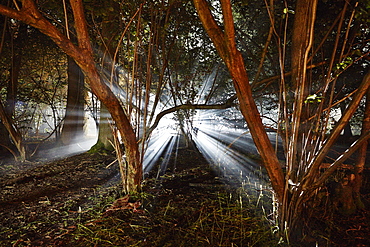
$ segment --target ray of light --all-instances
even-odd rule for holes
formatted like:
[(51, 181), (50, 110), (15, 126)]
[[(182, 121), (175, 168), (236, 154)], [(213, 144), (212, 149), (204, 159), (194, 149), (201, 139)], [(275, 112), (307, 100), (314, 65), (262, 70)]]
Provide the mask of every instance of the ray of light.
[(196, 123), (194, 125), (193, 139), (197, 147), (210, 164), (215, 168), (219, 175), (226, 179), (231, 185), (247, 187), (256, 191), (269, 190), (268, 178), (264, 172), (258, 157), (258, 153), (251, 137), (246, 128), (241, 128), (240, 125), (236, 126), (232, 126), (229, 121), (223, 121), (222, 111), (203, 114), (198, 114)]
[(178, 133), (176, 124), (171, 115), (167, 115), (162, 119), (160, 123), (156, 129), (152, 134), (148, 142), (147, 148), (144, 155), (143, 166), (144, 176), (148, 174), (162, 156), (163, 159), (159, 169), (163, 171), (160, 173), (165, 172), (168, 164), (169, 157), (173, 151), (173, 148), (177, 140)]

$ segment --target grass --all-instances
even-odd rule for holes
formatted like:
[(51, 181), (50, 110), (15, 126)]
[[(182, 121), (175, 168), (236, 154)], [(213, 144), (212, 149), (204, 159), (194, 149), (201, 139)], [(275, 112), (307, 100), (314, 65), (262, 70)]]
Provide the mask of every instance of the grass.
[[(271, 226), (262, 213), (257, 213), (257, 201), (262, 198), (241, 197), (240, 190), (227, 188), (208, 189), (183, 187), (168, 189), (164, 188), (158, 189), (156, 180), (152, 179), (147, 184), (147, 192), (131, 196), (130, 202), (141, 201), (142, 205), (138, 210), (128, 209), (114, 211), (108, 214), (101, 211), (85, 223), (78, 224), (73, 232), (73, 237), (68, 240), (69, 244), (75, 246), (185, 246), (277, 246), (278, 240), (273, 234)], [(185, 177), (182, 173), (178, 175), (167, 179), (174, 180)], [(101, 204), (98, 209), (90, 212), (97, 212), (102, 209)], [(107, 206), (102, 208), (107, 208), (112, 202)]]

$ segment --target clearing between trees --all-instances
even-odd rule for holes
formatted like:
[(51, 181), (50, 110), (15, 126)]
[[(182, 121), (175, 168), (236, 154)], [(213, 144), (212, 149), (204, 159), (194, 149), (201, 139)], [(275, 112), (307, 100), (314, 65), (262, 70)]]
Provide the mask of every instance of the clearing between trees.
[[(154, 168), (144, 181), (142, 193), (128, 196), (121, 194), (119, 170), (113, 154), (82, 153), (71, 157), (50, 162), (22, 164), (16, 163), (3, 163), (1, 167), (0, 182), (0, 246), (287, 246), (273, 235), (270, 191), (246, 191), (243, 185), (236, 186), (229, 183), (234, 178), (222, 176), (214, 171), (195, 146), (185, 147), (183, 141), (178, 150), (176, 163), (173, 156), (165, 175), (157, 177), (158, 168)], [(303, 238), (301, 246), (313, 246), (317, 243), (321, 246), (369, 246), (370, 216), (368, 211), (361, 211), (354, 215), (345, 218), (334, 211), (324, 212), (318, 207), (314, 220), (306, 227), (311, 229), (312, 235)], [(370, 199), (370, 194), (368, 189), (364, 194), (364, 201), (368, 203)]]

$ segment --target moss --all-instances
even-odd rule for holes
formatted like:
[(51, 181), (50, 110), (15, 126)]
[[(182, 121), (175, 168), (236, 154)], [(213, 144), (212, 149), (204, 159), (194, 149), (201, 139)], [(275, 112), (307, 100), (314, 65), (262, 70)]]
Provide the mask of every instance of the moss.
[(106, 146), (103, 142), (99, 141), (94, 145), (93, 145), (89, 151), (87, 152), (90, 153), (109, 153), (113, 151), (114, 151), (114, 147), (112, 145)]

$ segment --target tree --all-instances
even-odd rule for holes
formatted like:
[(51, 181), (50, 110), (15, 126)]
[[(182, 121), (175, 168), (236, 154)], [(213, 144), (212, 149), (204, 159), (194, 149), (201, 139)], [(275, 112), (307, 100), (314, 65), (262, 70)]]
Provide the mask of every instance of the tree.
[[(308, 62), (312, 53), (311, 48), (313, 40), (313, 28), (316, 17), (315, 12), (317, 1), (309, 1), (301, 0), (297, 1), (292, 48), (292, 82), (295, 89), (294, 95), (283, 88), (282, 94), (293, 97), (292, 104), (285, 104), (285, 108), (290, 106), (294, 107), (289, 111), (293, 114), (292, 118), (285, 117), (285, 124), (286, 142), (289, 143), (286, 155), (287, 167), (280, 167), (275, 153), (267, 136), (252, 95), (251, 89), (242, 56), (237, 48), (231, 4), (229, 0), (221, 0), (222, 17), (223, 27), (218, 24), (214, 17), (206, 0), (194, 0), (194, 4), (205, 29), (227, 67), (232, 78), (240, 105), (241, 112), (246, 120), (252, 136), (268, 174), (279, 205), (279, 219), (282, 232), (296, 227), (297, 220), (301, 218), (303, 208), (306, 202), (311, 199), (317, 190), (337, 167), (365, 141), (370, 137), (368, 132), (364, 133), (358, 141), (352, 146), (327, 169), (323, 174), (319, 174), (319, 168), (325, 157), (359, 105), (362, 98), (369, 87), (370, 73), (365, 77), (357, 90), (345, 112), (329, 136), (319, 140), (322, 145), (318, 146), (317, 142), (309, 144), (318, 147), (310, 156), (304, 156), (303, 143), (314, 140), (310, 134), (312, 127), (306, 128), (303, 124), (305, 120), (309, 119), (307, 113), (309, 90), (312, 86), (307, 83)], [(322, 127), (322, 114), (327, 115), (322, 104), (315, 116)], [(335, 57), (332, 57), (329, 69), (329, 76)], [(332, 80), (328, 76), (328, 81), (324, 85), (325, 89)], [(333, 104), (329, 99), (326, 103), (330, 109)], [(346, 7), (341, 11), (342, 17), (346, 12)], [(285, 66), (283, 61), (280, 66)], [(339, 30), (337, 36), (341, 35)], [(286, 68), (282, 67), (281, 72)], [(287, 14), (289, 9), (285, 9)], [(286, 98), (282, 99), (286, 102)], [(284, 112), (288, 112), (288, 108)]]
[[(278, 203), (281, 232), (292, 229), (305, 208), (335, 169), (369, 137), (368, 132), (364, 132), (353, 147), (349, 148), (343, 156), (337, 158), (325, 172), (320, 172), (320, 167), (330, 149), (356, 110), (369, 86), (369, 76), (365, 77), (362, 83), (355, 86), (357, 91), (350, 94), (344, 93), (343, 97), (351, 98), (351, 102), (332, 131), (327, 136), (330, 111), (344, 100), (334, 98), (339, 87), (337, 80), (347, 67), (346, 58), (351, 56), (351, 44), (339, 40), (347, 40), (355, 11), (349, 10), (347, 2), (340, 6), (340, 1), (336, 1), (335, 9), (337, 17), (331, 26), (319, 33), (314, 27), (318, 19), (318, 2), (302, 0), (296, 2), (293, 27), (290, 32), (292, 7), (265, 2), (268, 19), (262, 22), (267, 33), (255, 41), (248, 31), (260, 34), (237, 25), (243, 23), (245, 4), (237, 2), (233, 12), (238, 18), (235, 23), (230, 0), (221, 0), (221, 7), (210, 7), (206, 0), (194, 0), (194, 4), (205, 30), (225, 64), (233, 81), (236, 97), (229, 92), (212, 99), (217, 87), (221, 89), (227, 88), (227, 83), (218, 86), (214, 83), (203, 104), (197, 102), (196, 95), (202, 72), (218, 66), (210, 44), (202, 38), (203, 33), (191, 14), (187, 15), (189, 6), (181, 1), (154, 1), (144, 5), (129, 1), (121, 4), (119, 24), (125, 27), (120, 35), (116, 35), (112, 27), (93, 26), (96, 34), (101, 37), (101, 48), (110, 60), (95, 59), (91, 37), (88, 33), (87, 19), (100, 24), (111, 19), (109, 13), (97, 19), (85, 17), (81, 0), (70, 0), (77, 41), (77, 45), (59, 30), (59, 24), (45, 18), (37, 8), (34, 1), (24, 0), (21, 6), (6, 7), (0, 5), (0, 13), (22, 21), (37, 28), (52, 39), (63, 51), (71, 57), (82, 70), (90, 87), (110, 113), (122, 137), (127, 159), (127, 174), (129, 191), (138, 190), (141, 179), (141, 163), (147, 141), (162, 116), (170, 112), (178, 112), (178, 120), (185, 120), (196, 109), (219, 109), (234, 106), (237, 97), (241, 112), (247, 123), (270, 179)], [(276, 109), (276, 127), (286, 144), (285, 165), (281, 165), (266, 133), (252, 89), (269, 88), (262, 93), (269, 93)], [(124, 85), (119, 85), (114, 67), (117, 62), (122, 66), (122, 74), (116, 73), (125, 78)], [(252, 54), (259, 54), (258, 49), (239, 41), (248, 38), (256, 43), (254, 47), (264, 47), (260, 58)], [(167, 109), (156, 115), (156, 108), (162, 104)], [(257, 61), (258, 65), (251, 74), (253, 61)], [(250, 74), (255, 80), (250, 84)], [(151, 97), (155, 99), (150, 109)], [(281, 14), (276, 18), (275, 9)], [(141, 145), (140, 154), (137, 139)], [(110, 37), (117, 40), (105, 40)], [(264, 76), (264, 80), (256, 81)]]
[(35, 3), (30, 0), (24, 0), (21, 6), (14, 6), (18, 9), (14, 9), (4, 6), (0, 6), (0, 13), (9, 17), (23, 21), (23, 22), (36, 28), (49, 37), (68, 55), (79, 65), (87, 79), (92, 91), (109, 110), (120, 132), (123, 141), (125, 145), (125, 149), (129, 168), (129, 175), (130, 181), (129, 185), (130, 191), (138, 191), (142, 177), (141, 172), (142, 168), (141, 166), (139, 153), (135, 135), (128, 118), (119, 101), (110, 88), (102, 79), (98, 72), (94, 59), (92, 46), (90, 42), (82, 1), (70, 1), (77, 35), (78, 45), (74, 45), (69, 38), (64, 35), (49, 21), (39, 12)]

